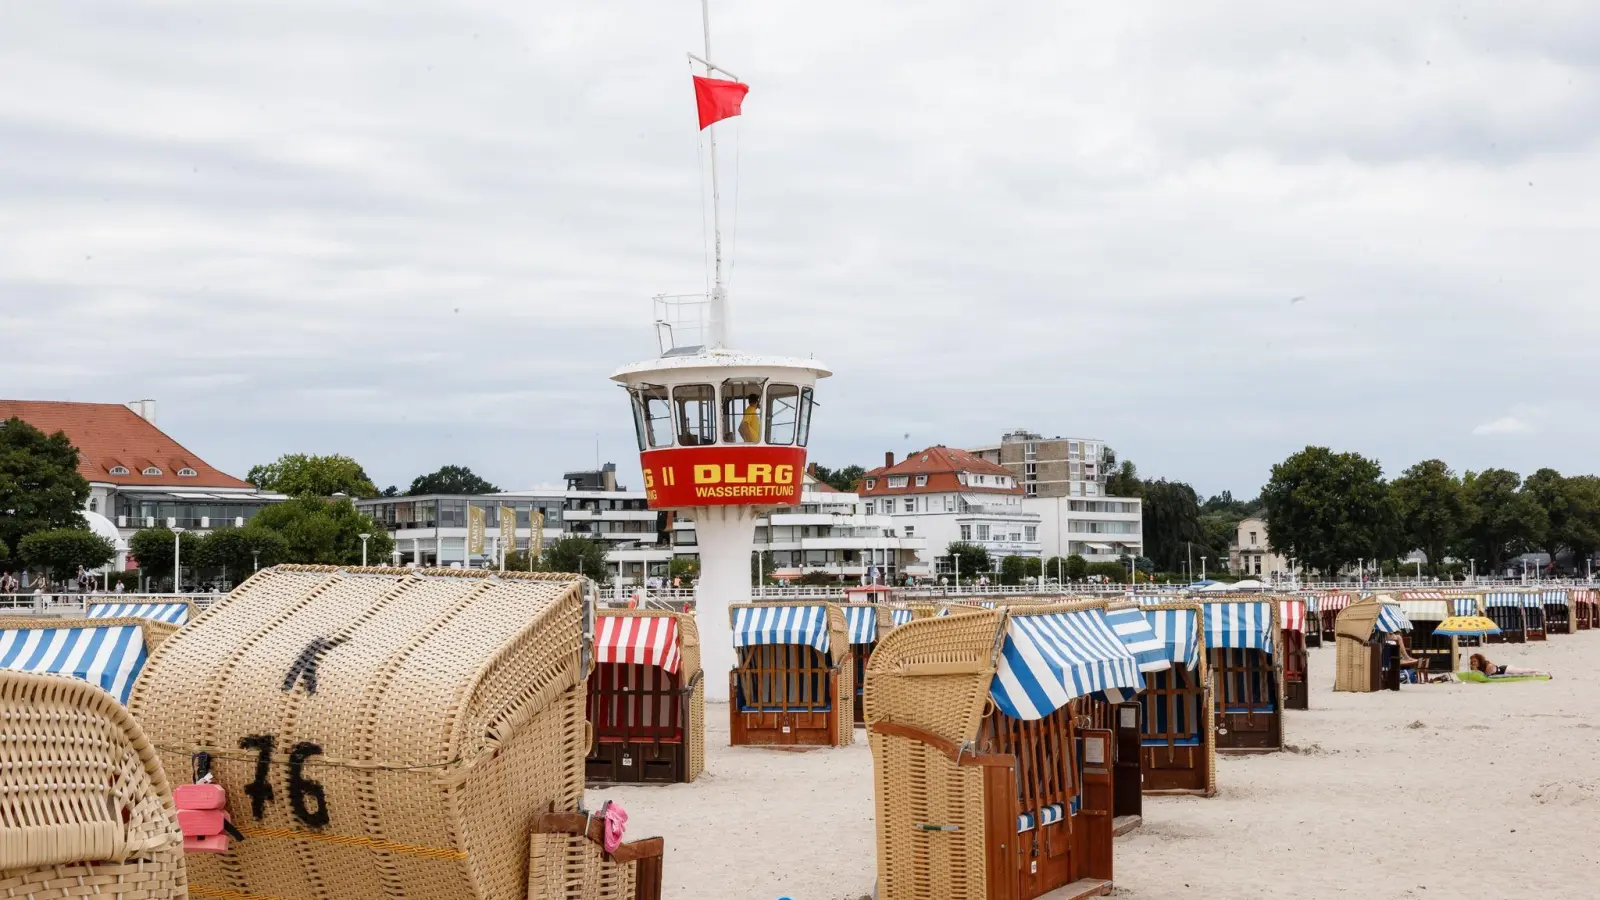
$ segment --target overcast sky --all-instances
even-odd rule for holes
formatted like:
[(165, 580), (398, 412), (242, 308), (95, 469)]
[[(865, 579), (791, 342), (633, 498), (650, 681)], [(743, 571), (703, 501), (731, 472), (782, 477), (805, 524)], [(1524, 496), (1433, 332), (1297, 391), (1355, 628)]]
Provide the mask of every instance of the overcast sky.
[[(1011, 427), (1105, 440), (1144, 472), (1253, 496), (1274, 462), (1311, 442), (1378, 456), (1389, 474), (1430, 456), (1464, 469), (1595, 471), (1600, 167), (1600, 5), (1593, 2), (1100, 3), (847, 0), (718, 1), (713, 8), (714, 57), (751, 85), (744, 116), (720, 127), (725, 177), (737, 348), (819, 358), (833, 367), (813, 429), (812, 460), (837, 466), (925, 446), (989, 444)], [(700, 11), (694, 0), (79, 2), (0, 4), (0, 397), (116, 402), (156, 397), (163, 428), (214, 464), (236, 473), (286, 452), (349, 453), (383, 486), (456, 462), (507, 488), (529, 487), (604, 458), (639, 484), (628, 409), (608, 373), (654, 353), (650, 296), (705, 290), (705, 235), (688, 50), (700, 51)]]

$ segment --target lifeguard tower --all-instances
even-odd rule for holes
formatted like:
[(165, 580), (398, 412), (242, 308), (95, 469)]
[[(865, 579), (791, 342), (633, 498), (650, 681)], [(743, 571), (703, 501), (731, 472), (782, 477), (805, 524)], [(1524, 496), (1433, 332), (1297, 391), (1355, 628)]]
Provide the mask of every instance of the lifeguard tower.
[(727, 701), (735, 655), (729, 605), (750, 600), (755, 521), (774, 508), (799, 504), (817, 381), (831, 372), (816, 360), (753, 355), (729, 349), (729, 304), (723, 277), (715, 122), (738, 113), (746, 88), (733, 74), (710, 63), (710, 28), (707, 20), (705, 58), (689, 56), (705, 67), (705, 77), (694, 78), (702, 131), (707, 131), (710, 145), (715, 273), (711, 294), (655, 297), (658, 358), (623, 367), (610, 376), (628, 389), (648, 502), (653, 510), (674, 510), (694, 520), (701, 565), (695, 601), (707, 700)]

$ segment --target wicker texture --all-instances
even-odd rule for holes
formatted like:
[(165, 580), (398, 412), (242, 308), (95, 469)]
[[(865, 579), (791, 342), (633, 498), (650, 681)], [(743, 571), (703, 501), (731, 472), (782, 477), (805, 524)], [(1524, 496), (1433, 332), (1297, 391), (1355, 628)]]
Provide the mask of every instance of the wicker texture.
[(1377, 598), (1371, 597), (1354, 601), (1339, 614), (1335, 622), (1336, 646), (1336, 677), (1334, 690), (1340, 692), (1370, 692), (1374, 690), (1372, 669), (1373, 659), (1370, 643), (1381, 605)]
[(147, 653), (153, 653), (158, 646), (179, 630), (180, 626), (150, 619), (130, 617), (100, 618), (21, 617), (6, 616), (0, 619), (0, 629), (35, 629), (48, 628), (61, 629), (133, 626), (141, 628), (143, 641)]
[(98, 897), (137, 900), (186, 897), (186, 880), (181, 833), (177, 827), (171, 792), (159, 759), (131, 716), (110, 694), (84, 682), (62, 676), (0, 672), (0, 712), (5, 740), (0, 742), (0, 837), (0, 898), (44, 899)]
[(635, 900), (635, 865), (607, 861), (601, 849), (584, 837), (576, 835), (544, 833), (535, 833), (532, 840), (527, 900)]
[[(533, 816), (548, 810), (575, 810), (583, 794), (585, 641), (581, 583), (572, 576), (550, 574), (284, 566), (259, 573), (156, 650), (129, 702), (172, 772), (190, 773), (190, 754), (204, 749), (215, 757), (213, 773), (228, 792), (230, 813), (249, 838), (229, 854), (195, 860), (191, 876), (199, 895), (249, 894), (298, 900), (375, 897), (415, 900), (508, 900), (525, 897)], [(265, 772), (273, 794), (256, 817), (246, 787), (255, 780), (260, 754), (240, 747), (241, 739), (271, 734), (276, 744)], [(302, 814), (317, 805), (295, 789), (292, 747), (313, 742), (322, 752), (305, 757), (302, 778), (320, 783), (327, 823), (319, 826)]]
[(676, 620), (680, 656), (679, 669), (680, 683), (689, 683), (693, 678), (694, 687), (688, 699), (689, 705), (688, 733), (682, 737), (688, 753), (688, 768), (686, 780), (692, 783), (705, 769), (705, 686), (701, 663), (700, 642), (696, 620), (693, 615), (663, 610), (629, 609), (596, 609), (596, 617), (669, 618)]

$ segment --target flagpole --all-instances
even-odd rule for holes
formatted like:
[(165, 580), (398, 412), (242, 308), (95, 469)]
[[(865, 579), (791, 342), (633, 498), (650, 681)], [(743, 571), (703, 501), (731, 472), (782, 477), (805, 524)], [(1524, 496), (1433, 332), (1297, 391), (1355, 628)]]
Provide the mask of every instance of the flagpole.
[[(715, 137), (716, 126), (713, 122), (709, 127), (708, 137), (711, 161), (711, 177), (713, 201), (714, 285), (710, 301), (708, 328), (710, 349), (721, 349), (726, 347), (728, 330), (728, 312), (726, 291), (723, 284), (720, 221), (720, 193), (717, 176), (717, 151)], [(704, 57), (701, 61), (705, 68), (707, 77), (711, 77), (714, 68), (708, 61), (712, 59), (709, 17), (709, 0), (701, 0), (704, 44)]]

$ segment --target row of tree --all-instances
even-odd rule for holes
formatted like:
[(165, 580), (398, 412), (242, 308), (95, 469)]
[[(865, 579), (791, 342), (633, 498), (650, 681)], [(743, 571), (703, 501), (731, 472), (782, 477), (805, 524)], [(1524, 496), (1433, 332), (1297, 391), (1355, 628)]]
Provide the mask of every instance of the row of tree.
[(1443, 460), (1417, 462), (1392, 481), (1385, 481), (1380, 463), (1354, 452), (1336, 453), (1326, 447), (1308, 447), (1275, 466), (1262, 496), (1268, 518), (1268, 541), (1274, 552), (1297, 558), (1309, 569), (1331, 575), (1362, 559), (1390, 559), (1421, 549), (1432, 572), (1442, 574), (1447, 558), (1482, 572), (1502, 570), (1508, 561), (1523, 553), (1544, 551), (1552, 561), (1567, 553), (1570, 566), (1580, 571), (1600, 548), (1600, 479), (1592, 475), (1567, 476), (1545, 467), (1524, 478), (1514, 471), (1493, 468), (1457, 475)]
[(286, 454), (274, 462), (252, 466), (245, 479), (258, 488), (294, 496), (331, 497), (341, 495), (359, 499), (436, 494), (496, 494), (500, 489), (463, 466), (447, 465), (434, 472), (417, 477), (404, 493), (392, 485), (380, 491), (358, 462), (348, 456), (330, 455)]

